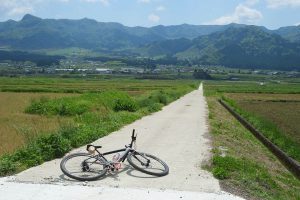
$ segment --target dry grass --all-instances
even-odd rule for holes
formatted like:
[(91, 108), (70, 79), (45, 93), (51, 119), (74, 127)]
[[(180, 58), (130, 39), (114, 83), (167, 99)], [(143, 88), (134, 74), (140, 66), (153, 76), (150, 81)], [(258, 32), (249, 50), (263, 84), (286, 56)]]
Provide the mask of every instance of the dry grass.
[[(138, 80), (125, 78), (107, 79), (95, 78), (87, 79), (65, 78), (67, 79), (57, 78), (31, 77), (10, 78), (2, 77), (0, 79), (0, 139), (1, 143), (0, 150), (0, 155), (11, 152), (31, 139), (36, 135), (54, 131), (63, 123), (71, 119), (59, 117), (50, 117), (25, 114), (24, 111), (32, 99), (39, 98), (43, 96), (53, 98), (69, 95), (74, 95), (74, 93), (96, 92), (100, 91), (115, 90), (127, 92), (131, 96), (139, 96), (156, 90), (173, 89), (189, 84), (195, 84), (198, 82), (192, 81), (180, 80), (176, 81), (156, 80)], [(12, 91), (10, 92), (3, 92), (5, 91)]]
[(244, 109), (245, 111), (253, 113), (271, 121), (272, 122), (284, 133), (295, 140), (300, 144), (300, 102), (242, 102), (238, 103), (240, 107)]
[(0, 139), (1, 143), (0, 150), (0, 155), (11, 152), (39, 134), (44, 134), (53, 131), (57, 130), (60, 125), (70, 120), (70, 119), (58, 117), (50, 117), (34, 115), (25, 114), (24, 110), (30, 103), (33, 99), (37, 99), (43, 96), (51, 98), (57, 98), (68, 95), (70, 96), (70, 94), (61, 94), (45, 93), (41, 94), (37, 93), (19, 93), (1, 92), (0, 95)]

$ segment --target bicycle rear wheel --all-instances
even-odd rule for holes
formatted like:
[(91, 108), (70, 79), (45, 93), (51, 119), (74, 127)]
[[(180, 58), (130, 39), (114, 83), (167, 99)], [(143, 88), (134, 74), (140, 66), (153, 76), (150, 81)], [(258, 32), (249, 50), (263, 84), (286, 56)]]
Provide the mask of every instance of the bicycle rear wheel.
[(131, 165), (138, 170), (142, 172), (150, 175), (159, 176), (164, 176), (168, 174), (169, 172), (169, 168), (165, 162), (158, 158), (152, 155), (144, 153), (136, 152), (135, 152), (128, 155), (127, 159), (130, 165)]
[(78, 153), (74, 154), (71, 154), (67, 156), (61, 161), (60, 166), (60, 167), (64, 174), (71, 178), (81, 181), (91, 181), (96, 180), (105, 175), (107, 171), (105, 163), (97, 156), (86, 153)]

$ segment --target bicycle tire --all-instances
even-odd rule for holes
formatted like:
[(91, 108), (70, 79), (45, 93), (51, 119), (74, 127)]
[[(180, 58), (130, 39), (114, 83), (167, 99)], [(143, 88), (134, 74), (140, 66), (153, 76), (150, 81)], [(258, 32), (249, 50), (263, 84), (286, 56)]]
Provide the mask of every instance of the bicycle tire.
[[(167, 175), (169, 172), (169, 168), (167, 164), (163, 161), (155, 156), (146, 153), (134, 152), (135, 153), (130, 153), (127, 158), (128, 161), (130, 165), (134, 167), (136, 169), (144, 173), (155, 176), (159, 176), (159, 177)], [(151, 168), (148, 167), (144, 168), (142, 167), (146, 167), (141, 163), (137, 159), (136, 157), (138, 156), (142, 158), (143, 157), (139, 155), (142, 155), (146, 157), (150, 160), (150, 164), (152, 159), (152, 161), (154, 160), (158, 162), (164, 168), (160, 170), (162, 171), (160, 172), (155, 172), (151, 171)], [(134, 162), (138, 161), (140, 164), (141, 165), (139, 165)], [(152, 169), (156, 169), (157, 168), (152, 168)]]
[[(63, 173), (69, 177), (80, 181), (93, 181), (98, 179), (106, 174), (107, 170), (106, 166), (103, 165), (104, 164), (96, 163), (97, 159), (94, 158), (96, 157), (92, 155), (87, 153), (74, 153), (76, 154), (71, 154), (63, 158), (60, 164), (60, 167)], [(81, 176), (75, 174), (80, 172), (75, 172), (73, 175), (70, 170), (71, 169), (68, 169), (67, 165), (71, 159), (72, 160), (74, 161), (74, 158), (78, 158), (79, 159), (78, 163), (73, 164), (73, 168), (78, 168), (79, 171), (81, 168), (81, 172), (84, 173), (85, 175), (86, 176)], [(98, 165), (98, 167), (102, 170), (93, 171), (90, 170), (90, 166), (87, 164), (86, 160), (90, 160), (88, 159), (96, 160), (94, 161), (95, 163), (93, 164)], [(82, 158), (82, 162), (81, 160)], [(102, 169), (101, 168), (102, 165)]]

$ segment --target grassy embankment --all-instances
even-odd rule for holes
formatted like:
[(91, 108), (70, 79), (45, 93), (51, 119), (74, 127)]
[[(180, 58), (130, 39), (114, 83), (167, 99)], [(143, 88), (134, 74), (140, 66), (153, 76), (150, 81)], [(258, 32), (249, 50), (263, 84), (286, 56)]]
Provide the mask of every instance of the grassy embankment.
[[(216, 101), (227, 92), (234, 93), (242, 92), (245, 93), (255, 92), (262, 93), (299, 93), (300, 87), (293, 84), (290, 86), (287, 82), (282, 85), (272, 84), (262, 87), (256, 83), (217, 82), (205, 82), (204, 87), (210, 112), (209, 117), (214, 148), (212, 164), (209, 168), (216, 177), (221, 180), (221, 184), (224, 189), (250, 199), (300, 199), (300, 181), (293, 176), (278, 160), (269, 150), (265, 147), (247, 130), (224, 108)], [(258, 95), (257, 93), (250, 94), (252, 97)]]
[(300, 94), (294, 95), (287, 94), (283, 95), (277, 95), (269, 94), (267, 99), (260, 98), (264, 96), (255, 94), (249, 95), (239, 94), (241, 95), (235, 95), (229, 94), (223, 96), (223, 99), (238, 113), (242, 116), (255, 127), (261, 132), (270, 140), (284, 151), (291, 157), (299, 162), (300, 162), (300, 134), (299, 129), (300, 114), (298, 111), (300, 108)]
[[(146, 81), (125, 80), (124, 83), (117, 80), (109, 80), (110, 86), (115, 85), (114, 90), (103, 88), (99, 85), (104, 85), (107, 80), (95, 82), (99, 84), (97, 90), (104, 92), (94, 93), (86, 93), (72, 97), (62, 97), (51, 99), (52, 98), (43, 97), (34, 100), (26, 107), (24, 112), (28, 115), (51, 118), (56, 117), (66, 118), (70, 119), (69, 123), (66, 123), (55, 131), (33, 137), (19, 149), (12, 153), (4, 155), (0, 158), (0, 176), (8, 175), (19, 172), (30, 167), (38, 165), (45, 161), (60, 157), (73, 148), (86, 144), (106, 135), (113, 131), (146, 115), (159, 110), (164, 106), (197, 87), (194, 81), (169, 81), (161, 82), (163, 86), (156, 86), (156, 81)], [(49, 81), (49, 86), (44, 82), (43, 88), (56, 88), (50, 84), (53, 82), (57, 83), (59, 79), (51, 80), (41, 80), (44, 81)], [(131, 92), (137, 88), (141, 91), (137, 94)], [(132, 85), (122, 92), (120, 88), (128, 87), (126, 84)], [(40, 84), (41, 79), (37, 79), (37, 84)], [(69, 85), (77, 85), (74, 82)], [(30, 87), (34, 88), (34, 82)], [(78, 90), (83, 89), (79, 85)], [(67, 81), (62, 78), (62, 82)], [(30, 81), (35, 81), (31, 78)], [(94, 81), (93, 84), (97, 85)]]

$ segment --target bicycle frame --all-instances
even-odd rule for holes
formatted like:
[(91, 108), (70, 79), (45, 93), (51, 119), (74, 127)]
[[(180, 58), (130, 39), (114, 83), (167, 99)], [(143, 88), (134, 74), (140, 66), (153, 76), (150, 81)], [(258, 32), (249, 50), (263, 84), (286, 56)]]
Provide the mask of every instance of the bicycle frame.
[[(125, 148), (117, 150), (107, 152), (103, 153), (102, 153), (96, 148), (95, 150), (98, 154), (94, 156), (97, 157), (96, 160), (101, 160), (102, 158), (105, 162), (105, 164), (113, 169), (114, 169), (114, 165), (112, 164), (123, 162), (125, 161), (128, 155), (128, 154), (133, 152), (141, 156), (147, 160), (147, 162), (146, 164), (144, 163), (134, 155), (135, 158), (143, 165), (149, 166), (150, 160), (145, 157), (141, 154), (137, 152), (134, 148), (132, 148), (134, 142), (136, 142), (137, 135), (136, 137), (135, 133), (135, 129), (133, 129), (133, 132), (131, 137), (132, 139), (130, 144), (129, 145), (125, 145)], [(112, 154), (119, 153), (120, 152), (124, 152), (118, 160), (114, 162), (108, 161), (104, 156)]]
[[(99, 179), (107, 174), (105, 173), (114, 174), (120, 170), (124, 171), (128, 168), (126, 164), (125, 169), (121, 163), (127, 160), (129, 165), (133, 168), (139, 171), (150, 175), (159, 177), (167, 175), (169, 172), (169, 168), (165, 162), (155, 156), (146, 153), (138, 152), (136, 149), (135, 142), (137, 137), (134, 130), (133, 131), (130, 144), (121, 149), (106, 152), (102, 153), (100, 151), (101, 146), (92, 145), (90, 144), (86, 146), (87, 153), (76, 153), (70, 154), (63, 158), (60, 163), (60, 167), (64, 174), (71, 178), (81, 181), (93, 181)], [(111, 154), (116, 154), (113, 156), (107, 156)]]

